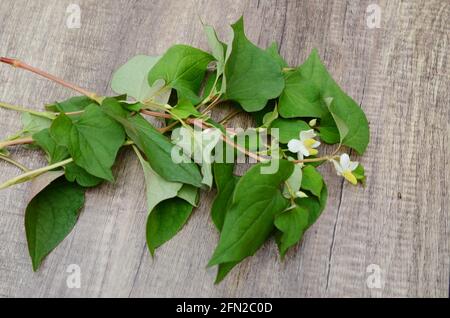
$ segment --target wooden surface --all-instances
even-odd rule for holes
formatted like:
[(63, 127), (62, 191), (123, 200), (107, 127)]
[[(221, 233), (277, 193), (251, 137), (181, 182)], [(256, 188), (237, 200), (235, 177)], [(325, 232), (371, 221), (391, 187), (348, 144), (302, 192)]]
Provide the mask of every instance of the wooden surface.
[[(342, 182), (328, 166), (322, 169), (330, 191), (328, 206), (320, 219), (309, 231), (301, 244), (288, 254), (284, 263), (278, 259), (275, 244), (268, 244), (254, 256), (245, 261), (219, 286), (213, 285), (214, 270), (204, 269), (219, 237), (208, 215), (213, 192), (203, 195), (200, 207), (180, 234), (157, 252), (157, 256), (152, 260), (145, 246), (146, 207), (141, 167), (129, 151), (122, 152), (115, 170), (117, 182), (89, 191), (85, 208), (74, 231), (47, 259), (39, 272), (33, 274), (26, 246), (23, 218), (29, 184), (23, 184), (0, 192), (0, 296), (127, 297), (167, 296), (234, 297), (248, 296), (277, 297), (371, 297), (390, 296), (449, 297), (449, 216), (450, 53), (450, 3), (446, 0), (424, 1), (329, 1), (325, 0), (297, 1), (188, 1), (184, 0), (154, 1), (77, 0), (81, 7), (81, 29), (66, 28), (66, 9), (72, 0), (2, 0), (0, 7), (0, 55), (15, 57), (101, 94), (111, 93), (109, 86), (112, 71), (136, 54), (160, 55), (173, 43), (183, 43), (208, 48), (199, 18), (217, 27), (223, 37), (231, 30), (227, 26), (244, 13), (248, 37), (263, 48), (275, 40), (280, 43), (282, 54), (292, 66), (299, 65), (315, 46), (339, 84), (361, 105), (370, 120), (371, 140), (367, 153), (360, 160), (365, 166), (369, 178), (365, 189)], [(48, 103), (71, 96), (72, 92), (31, 74), (0, 64), (0, 100), (37, 109)], [(19, 129), (19, 114), (0, 109), (0, 133), (3, 138)], [(33, 168), (44, 165), (43, 155), (29, 150), (15, 148), (12, 155)], [(371, 30), (366, 23), (366, 8), (372, 2), (381, 7), (381, 28)], [(81, 289), (68, 289), (66, 269), (72, 263), (81, 267)], [(372, 264), (381, 268), (382, 288), (369, 288), (367, 284)], [(0, 161), (1, 181), (14, 176), (20, 171)], [(236, 126), (249, 125), (248, 117), (233, 121)]]

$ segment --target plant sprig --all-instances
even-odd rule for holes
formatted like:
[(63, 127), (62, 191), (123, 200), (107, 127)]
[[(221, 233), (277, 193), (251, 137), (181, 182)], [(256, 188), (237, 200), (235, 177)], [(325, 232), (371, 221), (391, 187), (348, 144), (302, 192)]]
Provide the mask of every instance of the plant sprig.
[[(32, 196), (25, 213), (25, 226), (29, 250), (34, 270), (38, 269), (46, 255), (60, 243), (74, 226), (84, 203), (85, 190), (106, 181), (114, 181), (113, 166), (122, 147), (131, 146), (142, 166), (147, 188), (146, 194), (149, 213), (146, 230), (147, 244), (152, 255), (156, 249), (169, 240), (183, 227), (198, 204), (200, 190), (209, 191), (213, 186), (218, 190), (211, 209), (211, 217), (220, 234), (219, 242), (208, 265), (218, 267), (216, 282), (220, 282), (243, 259), (254, 254), (271, 235), (275, 237), (281, 257), (302, 239), (305, 232), (319, 217), (326, 205), (328, 189), (317, 167), (325, 163), (333, 164), (338, 174), (353, 184), (365, 182), (364, 168), (344, 153), (338, 154), (346, 146), (362, 156), (369, 142), (368, 122), (361, 108), (334, 82), (315, 49), (302, 65), (293, 68), (279, 55), (277, 44), (263, 50), (250, 42), (245, 35), (242, 18), (232, 25), (233, 35), (231, 43), (223, 43), (211, 26), (204, 26), (212, 54), (186, 45), (173, 45), (164, 55), (155, 57), (140, 55), (132, 58), (114, 73), (111, 85), (118, 96), (101, 96), (15, 59), (0, 57), (0, 62), (35, 73), (83, 95), (47, 105), (45, 110), (39, 111), (0, 102), (0, 107), (22, 113), (23, 129), (0, 143), (0, 158), (23, 170), (22, 174), (0, 184), (0, 190), (25, 181), (33, 182)], [(32, 171), (10, 157), (7, 148), (20, 145), (43, 150), (48, 161), (47, 166)], [(252, 115), (258, 127), (244, 132), (225, 127), (233, 117), (243, 112)], [(226, 101), (230, 101), (235, 108), (218, 123), (208, 117), (211, 111)], [(233, 170), (241, 155), (256, 163), (242, 176), (234, 175)], [(331, 154), (320, 154), (320, 142), (338, 145)], [(163, 122), (163, 127), (157, 128), (142, 116), (150, 116)], [(260, 140), (263, 133), (269, 134), (268, 140)]]

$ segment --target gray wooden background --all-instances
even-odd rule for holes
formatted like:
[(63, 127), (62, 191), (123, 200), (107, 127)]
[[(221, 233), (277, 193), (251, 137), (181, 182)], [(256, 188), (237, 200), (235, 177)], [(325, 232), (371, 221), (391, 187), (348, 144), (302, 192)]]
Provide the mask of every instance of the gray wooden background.
[[(197, 1), (175, 0), (164, 1), (24, 0), (2, 0), (0, 6), (0, 55), (15, 57), (101, 94), (108, 94), (111, 75), (116, 68), (136, 54), (159, 55), (174, 43), (185, 43), (207, 49), (207, 44), (199, 18), (217, 27), (221, 36), (226, 36), (230, 30), (228, 26), (244, 13), (248, 37), (263, 48), (275, 40), (281, 45), (281, 53), (292, 66), (299, 65), (315, 46), (339, 84), (362, 106), (370, 121), (371, 143), (366, 154), (358, 159), (365, 165), (368, 177), (367, 188), (354, 187), (337, 178), (331, 167), (322, 168), (330, 190), (328, 206), (319, 221), (309, 231), (301, 244), (280, 261), (274, 244), (268, 244), (254, 256), (244, 262), (219, 286), (213, 284), (214, 270), (204, 269), (219, 237), (208, 215), (214, 192), (203, 195), (200, 207), (180, 234), (157, 252), (156, 258), (152, 260), (145, 246), (146, 205), (141, 167), (129, 151), (122, 152), (115, 170), (117, 182), (89, 191), (85, 208), (74, 231), (46, 260), (41, 270), (33, 274), (26, 246), (23, 219), (29, 185), (23, 184), (0, 192), (0, 296), (140, 297), (159, 296), (239, 297), (243, 296), (282, 297), (387, 297), (392, 296), (449, 297), (449, 217), (450, 49), (450, 4), (448, 0), (422, 1), (371, 0), (367, 1), (320, 0), (302, 1)], [(41, 110), (44, 104), (71, 96), (72, 92), (31, 74), (0, 64), (0, 100)], [(19, 114), (0, 109), (0, 133), (3, 138), (19, 129)], [(43, 155), (24, 149), (13, 149), (13, 156), (34, 169), (44, 164)], [(66, 9), (72, 2), (81, 6), (81, 29), (66, 28)], [(366, 8), (373, 2), (381, 7), (381, 28), (370, 29), (366, 22)], [(66, 268), (71, 264), (79, 264), (82, 284), (80, 289), (68, 289)], [(20, 171), (0, 161), (0, 180), (6, 180)], [(380, 269), (381, 287), (366, 284), (376, 274), (372, 270)], [(234, 125), (249, 124), (248, 118), (240, 117)]]

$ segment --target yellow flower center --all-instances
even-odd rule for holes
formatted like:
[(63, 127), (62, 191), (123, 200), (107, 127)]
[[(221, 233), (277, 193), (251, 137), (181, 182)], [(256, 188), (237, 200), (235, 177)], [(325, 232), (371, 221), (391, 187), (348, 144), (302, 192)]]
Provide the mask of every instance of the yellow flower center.
[(350, 170), (345, 170), (342, 174), (346, 180), (348, 180), (351, 184), (355, 185), (357, 184), (357, 180), (355, 176), (354, 176)]
[(304, 146), (305, 146), (308, 151), (310, 155), (314, 155), (318, 154), (318, 150), (311, 147), (316, 143), (316, 142), (317, 141), (311, 138), (303, 141)]

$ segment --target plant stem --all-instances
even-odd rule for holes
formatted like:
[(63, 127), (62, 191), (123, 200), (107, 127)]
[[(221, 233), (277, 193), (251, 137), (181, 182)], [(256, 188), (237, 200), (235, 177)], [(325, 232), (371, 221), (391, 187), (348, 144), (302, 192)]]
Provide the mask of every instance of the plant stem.
[(227, 124), (229, 120), (230, 120), (240, 113), (242, 111), (240, 110), (235, 110), (235, 111), (230, 113), (221, 120), (219, 122), (220, 124), (225, 125)]
[(23, 165), (16, 161), (8, 157), (1, 154), (0, 155), (0, 159), (4, 160), (5, 161), (14, 165), (19, 168), (23, 171), (26, 172), (31, 171)]
[(9, 180), (0, 185), (0, 190), (19, 183), (27, 181), (40, 175), (46, 172), (66, 165), (74, 161), (70, 158), (63, 161), (58, 162), (54, 164), (40, 168), (35, 170), (29, 171), (23, 174)]
[(20, 68), (31, 72), (41, 76), (57, 83), (68, 88), (78, 92), (86, 96), (100, 104), (101, 104), (103, 98), (94, 93), (84, 89), (74, 84), (65, 81), (59, 78), (44, 71), (29, 65), (19, 60), (4, 57), (0, 57), (0, 62), (8, 64), (14, 67)]
[(0, 107), (3, 108), (20, 112), (29, 113), (34, 115), (37, 116), (49, 119), (53, 119), (52, 120), (56, 118), (55, 114), (54, 114), (50, 112), (41, 112), (17, 106), (2, 102), (0, 102)]
[(142, 113), (150, 116), (164, 118), (170, 119), (173, 117), (169, 114), (168, 114), (157, 112), (147, 110), (143, 109), (142, 108), (141, 113)]
[(10, 146), (24, 144), (30, 144), (34, 142), (32, 138), (30, 137), (26, 137), (22, 138), (0, 142), (0, 149)]
[(339, 158), (339, 156), (335, 156), (334, 155), (330, 156), (326, 156), (317, 158), (306, 159), (300, 160), (295, 160), (292, 162), (297, 163), (301, 163), (316, 162), (325, 161)]

